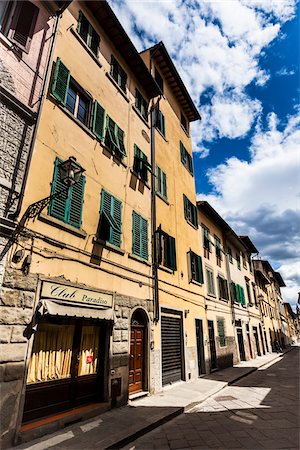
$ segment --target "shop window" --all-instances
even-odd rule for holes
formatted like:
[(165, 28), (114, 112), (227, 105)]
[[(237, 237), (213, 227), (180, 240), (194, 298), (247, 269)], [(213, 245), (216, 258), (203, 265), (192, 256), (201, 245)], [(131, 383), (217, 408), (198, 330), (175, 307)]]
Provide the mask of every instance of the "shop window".
[(193, 174), (193, 159), (191, 155), (189, 153), (184, 146), (180, 140), (180, 149), (181, 161), (184, 166), (189, 172), (192, 176)]
[(91, 99), (79, 85), (71, 77), (70, 72), (60, 59), (59, 57), (56, 62), (51, 91), (54, 97), (77, 119), (87, 127), (89, 124), (91, 105)]
[(1, 31), (7, 38), (21, 49), (28, 53), (29, 50), (35, 27), (39, 11), (39, 8), (33, 3), (29, 1), (12, 1), (10, 2), (0, 2), (0, 15)]
[(134, 163), (133, 168), (134, 172), (138, 175), (138, 177), (146, 183), (148, 182), (148, 171), (151, 170), (151, 165), (149, 164), (147, 156), (135, 145), (134, 146)]
[(111, 61), (110, 74), (124, 93), (126, 93), (127, 74), (126, 73), (122, 68), (118, 62), (112, 54), (111, 59)]
[(189, 279), (190, 282), (195, 281), (202, 284), (203, 282), (203, 276), (202, 261), (201, 257), (190, 250), (187, 254), (188, 258)]
[(214, 278), (214, 274), (212, 270), (208, 268), (206, 268), (207, 289), (208, 296), (209, 295), (215, 296), (215, 287)]
[(209, 259), (209, 255), (211, 251), (210, 230), (209, 232), (209, 230), (206, 226), (202, 224), (203, 245), (204, 251), (204, 257), (208, 259)]
[(219, 338), (219, 343), (220, 347), (225, 347), (226, 345), (225, 325), (225, 322), (223, 318), (217, 318), (217, 326)]
[(164, 86), (163, 79), (160, 74), (156, 67), (155, 68), (155, 72), (154, 77), (156, 82), (160, 89), (163, 94), (164, 91)]
[(99, 35), (92, 26), (82, 12), (81, 10), (79, 13), (79, 18), (77, 31), (80, 36), (82, 39), (93, 53), (96, 56), (98, 56), (99, 47), (100, 41), (100, 37)]
[(197, 207), (191, 203), (187, 197), (183, 194), (184, 210), (184, 216), (188, 223), (192, 225), (193, 227), (198, 228), (197, 209)]
[(165, 200), (167, 200), (167, 179), (166, 175), (161, 169), (159, 166), (156, 166), (156, 192)]
[(120, 247), (121, 243), (121, 237), (122, 215), (122, 205), (121, 201), (117, 199), (109, 193), (103, 189), (101, 193), (100, 220), (98, 231), (98, 238), (109, 243), (118, 247)]
[(222, 255), (222, 250), (221, 241), (216, 235), (215, 237), (215, 244), (216, 258), (217, 264), (220, 268), (221, 267)]
[(132, 252), (133, 254), (142, 258), (148, 261), (148, 221), (134, 211), (133, 210), (132, 219)]
[(228, 301), (227, 300), (229, 299), (228, 286), (227, 282), (224, 278), (219, 275), (217, 278), (218, 279), (219, 297), (220, 299)]
[(60, 195), (52, 199), (49, 205), (48, 212), (49, 215), (58, 219), (77, 228), (81, 228), (82, 218), (82, 212), (84, 193), (85, 177), (82, 175), (77, 183), (67, 188), (60, 178), (59, 167), (62, 161), (58, 158), (56, 158), (55, 163), (54, 174), (52, 182), (51, 195), (60, 192), (62, 193)]
[(140, 92), (136, 89), (135, 104), (136, 109), (140, 112), (141, 115), (147, 122), (148, 118), (148, 103), (144, 98)]
[(98, 362), (99, 344), (99, 334), (100, 330), (99, 326), (82, 326), (81, 339), (79, 353), (78, 357), (79, 361), (78, 372), (78, 376), (88, 375), (97, 373)]
[(165, 119), (163, 114), (157, 107), (155, 110), (155, 126), (158, 131), (165, 137), (166, 136), (165, 129)]
[(124, 142), (124, 131), (107, 115), (106, 121), (105, 144), (116, 158), (122, 159), (126, 156), (126, 152)]
[(162, 229), (158, 229), (155, 234), (157, 264), (160, 264), (174, 271), (177, 271), (176, 254), (175, 238), (174, 238), (161, 230)]

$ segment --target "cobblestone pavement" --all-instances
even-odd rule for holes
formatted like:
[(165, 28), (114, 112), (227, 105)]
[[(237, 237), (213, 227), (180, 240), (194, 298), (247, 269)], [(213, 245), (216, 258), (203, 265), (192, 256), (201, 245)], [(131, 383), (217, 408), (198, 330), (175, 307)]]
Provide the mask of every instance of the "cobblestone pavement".
[(298, 348), (283, 356), (278, 363), (272, 364), (249, 375), (233, 385), (226, 388), (219, 393), (169, 422), (124, 447), (124, 450), (169, 449), (249, 449), (253, 450), (260, 449), (299, 449), (299, 357), (300, 349)]

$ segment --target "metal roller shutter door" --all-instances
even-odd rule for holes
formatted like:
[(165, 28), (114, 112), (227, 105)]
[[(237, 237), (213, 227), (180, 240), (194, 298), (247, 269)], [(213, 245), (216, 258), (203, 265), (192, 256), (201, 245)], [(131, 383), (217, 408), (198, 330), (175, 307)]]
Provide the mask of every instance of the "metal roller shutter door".
[(162, 314), (161, 319), (162, 348), (162, 384), (165, 385), (172, 382), (179, 381), (182, 379), (182, 346), (181, 342), (182, 330), (182, 321), (181, 317), (174, 317)]

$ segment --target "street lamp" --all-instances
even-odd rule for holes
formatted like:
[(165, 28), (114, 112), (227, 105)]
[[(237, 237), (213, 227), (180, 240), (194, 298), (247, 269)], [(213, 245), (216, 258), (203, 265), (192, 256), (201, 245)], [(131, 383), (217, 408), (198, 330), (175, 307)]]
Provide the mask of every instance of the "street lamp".
[(81, 176), (85, 169), (84, 170), (80, 164), (79, 164), (74, 156), (70, 156), (69, 159), (61, 163), (59, 167), (61, 181), (67, 186), (71, 186), (79, 181)]

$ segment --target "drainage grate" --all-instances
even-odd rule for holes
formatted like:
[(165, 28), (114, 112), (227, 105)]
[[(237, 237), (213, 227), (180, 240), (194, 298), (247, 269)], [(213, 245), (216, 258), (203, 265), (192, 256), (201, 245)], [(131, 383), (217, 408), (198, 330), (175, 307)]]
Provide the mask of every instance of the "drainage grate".
[(220, 397), (215, 397), (215, 400), (218, 401), (227, 401), (236, 400), (236, 398), (232, 396), (218, 396)]

